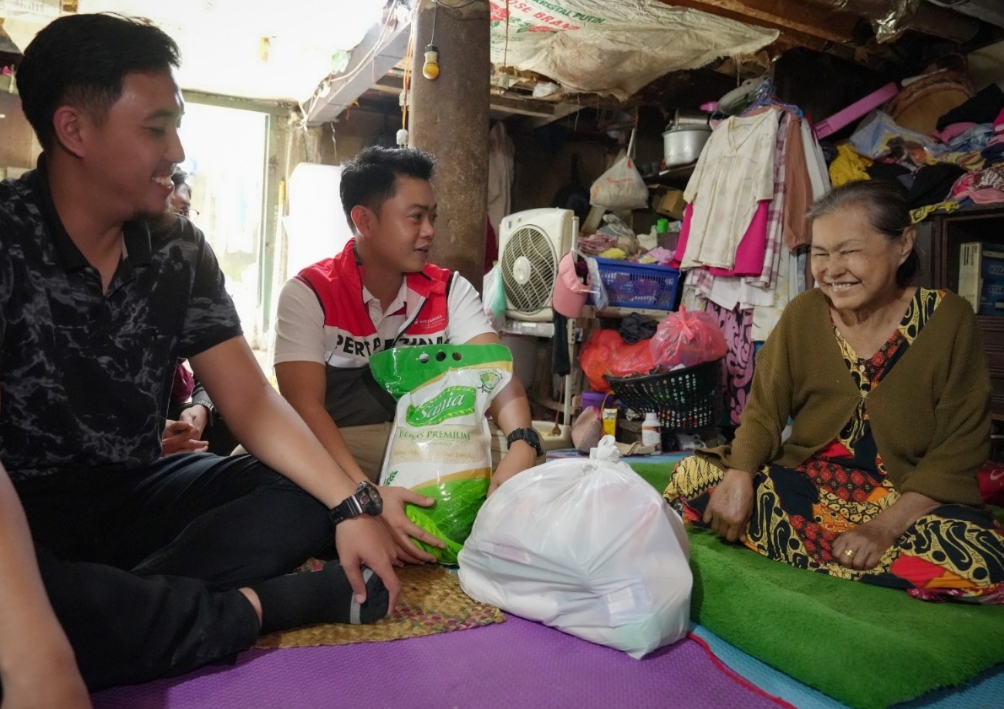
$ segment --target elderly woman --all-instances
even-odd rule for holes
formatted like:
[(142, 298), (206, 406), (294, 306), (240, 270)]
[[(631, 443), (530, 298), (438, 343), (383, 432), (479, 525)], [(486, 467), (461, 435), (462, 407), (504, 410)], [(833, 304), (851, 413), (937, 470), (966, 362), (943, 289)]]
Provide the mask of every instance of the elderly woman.
[[(751, 393), (732, 445), (680, 461), (664, 494), (689, 522), (708, 525), (728, 541), (739, 541), (766, 557), (842, 578), (904, 589), (916, 597), (933, 601), (951, 597), (986, 603), (1004, 603), (1004, 532), (983, 507), (974, 475), (989, 453), (989, 374), (971, 305), (953, 293), (909, 286), (920, 265), (906, 203), (894, 188), (877, 182), (851, 182), (822, 197), (810, 210), (812, 273), (819, 287), (792, 299), (758, 357)], [(782, 431), (791, 417), (791, 436), (782, 443)]]

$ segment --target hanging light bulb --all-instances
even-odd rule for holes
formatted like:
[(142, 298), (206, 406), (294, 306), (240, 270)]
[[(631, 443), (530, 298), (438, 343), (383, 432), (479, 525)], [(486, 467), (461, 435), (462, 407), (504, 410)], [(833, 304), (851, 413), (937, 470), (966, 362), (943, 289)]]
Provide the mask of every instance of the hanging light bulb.
[(435, 80), (439, 75), (440, 71), (438, 61), (438, 48), (435, 44), (430, 44), (425, 47), (425, 61), (422, 72), (424, 77), (429, 80)]

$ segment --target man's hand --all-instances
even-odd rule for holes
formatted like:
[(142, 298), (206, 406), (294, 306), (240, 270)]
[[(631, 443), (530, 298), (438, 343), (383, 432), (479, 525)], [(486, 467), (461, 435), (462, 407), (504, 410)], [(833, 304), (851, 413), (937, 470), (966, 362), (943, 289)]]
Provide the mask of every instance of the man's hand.
[(730, 542), (745, 541), (747, 529), (753, 506), (753, 496), (752, 475), (746, 471), (732, 468), (725, 471), (722, 480), (712, 492), (703, 519), (716, 533)]
[[(24, 660), (2, 676), (3, 698), (2, 709), (48, 709), (54, 707), (69, 709), (88, 709), (92, 707), (90, 696), (77, 667), (72, 649), (64, 638), (56, 640), (54, 649), (50, 651), (39, 648), (24, 647), (21, 656)], [(45, 641), (37, 643), (38, 637), (28, 641), (21, 639), (28, 645), (46, 645)]]
[(179, 417), (179, 421), (191, 424), (192, 428), (192, 439), (201, 439), (209, 421), (209, 413), (205, 406), (201, 404), (194, 404), (182, 411)]
[(393, 613), (401, 588), (400, 583), (393, 569), (393, 565), (403, 565), (397, 559), (397, 550), (383, 522), (373, 517), (364, 514), (337, 524), (335, 531), (335, 541), (338, 557), (353, 590), (357, 603), (364, 603), (366, 599), (366, 590), (360, 566), (364, 565), (369, 567), (381, 578), (390, 595), (388, 609), (388, 614)]
[(514, 442), (500, 462), (492, 476), (491, 483), (487, 494), (490, 495), (501, 485), (514, 476), (535, 465), (537, 460), (536, 449), (527, 442), (520, 440)]
[(437, 561), (434, 556), (418, 547), (412, 540), (413, 538), (434, 547), (445, 548), (445, 543), (409, 520), (405, 512), (405, 504), (409, 503), (424, 507), (430, 507), (436, 502), (432, 499), (421, 495), (407, 488), (398, 486), (381, 487), (379, 488), (383, 503), (383, 510), (380, 516), (397, 548), (397, 558), (399, 562), (418, 564)]
[(208, 448), (208, 442), (200, 440), (192, 424), (185, 421), (175, 421), (167, 420), (162, 437), (162, 457), (181, 452), (205, 452)]

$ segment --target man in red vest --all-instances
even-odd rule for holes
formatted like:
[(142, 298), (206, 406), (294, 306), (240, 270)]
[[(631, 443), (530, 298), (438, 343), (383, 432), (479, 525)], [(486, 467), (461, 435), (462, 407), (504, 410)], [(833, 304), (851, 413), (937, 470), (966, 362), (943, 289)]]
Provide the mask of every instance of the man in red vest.
[[(367, 364), (371, 354), (398, 346), (432, 344), (501, 344), (485, 315), (480, 298), (471, 284), (458, 273), (428, 263), (434, 237), (437, 205), (431, 184), (434, 160), (420, 149), (367, 148), (343, 168), (340, 191), (343, 208), (356, 237), (338, 255), (307, 267), (285, 285), (279, 299), (276, 328), (275, 369), (280, 391), (297, 410), (334, 459), (355, 481), (377, 480), (395, 412), (395, 401), (374, 382)], [(512, 476), (533, 465), (541, 452), (539, 438), (532, 427), (526, 393), (515, 377), (491, 404), (492, 416), (509, 440), (509, 450), (494, 473), (489, 493)], [(401, 487), (380, 488), (385, 502), (383, 518), (397, 544), (400, 560), (413, 563), (435, 560), (412, 543), (410, 537), (441, 547), (442, 543), (409, 521), (404, 514), (404, 502), (428, 506), (433, 501)]]

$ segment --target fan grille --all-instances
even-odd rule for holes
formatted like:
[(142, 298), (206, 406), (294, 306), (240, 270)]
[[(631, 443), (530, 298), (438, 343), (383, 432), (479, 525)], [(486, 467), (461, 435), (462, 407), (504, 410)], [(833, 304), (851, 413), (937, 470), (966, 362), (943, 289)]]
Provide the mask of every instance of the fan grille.
[[(543, 231), (534, 226), (522, 226), (514, 233), (506, 243), (502, 257), (502, 269), (503, 283), (506, 295), (512, 309), (523, 312), (535, 312), (550, 306), (554, 281), (557, 273), (558, 259), (551, 241)], [(522, 278), (517, 277), (518, 273), (523, 274)], [(517, 271), (517, 261), (521, 262)]]

